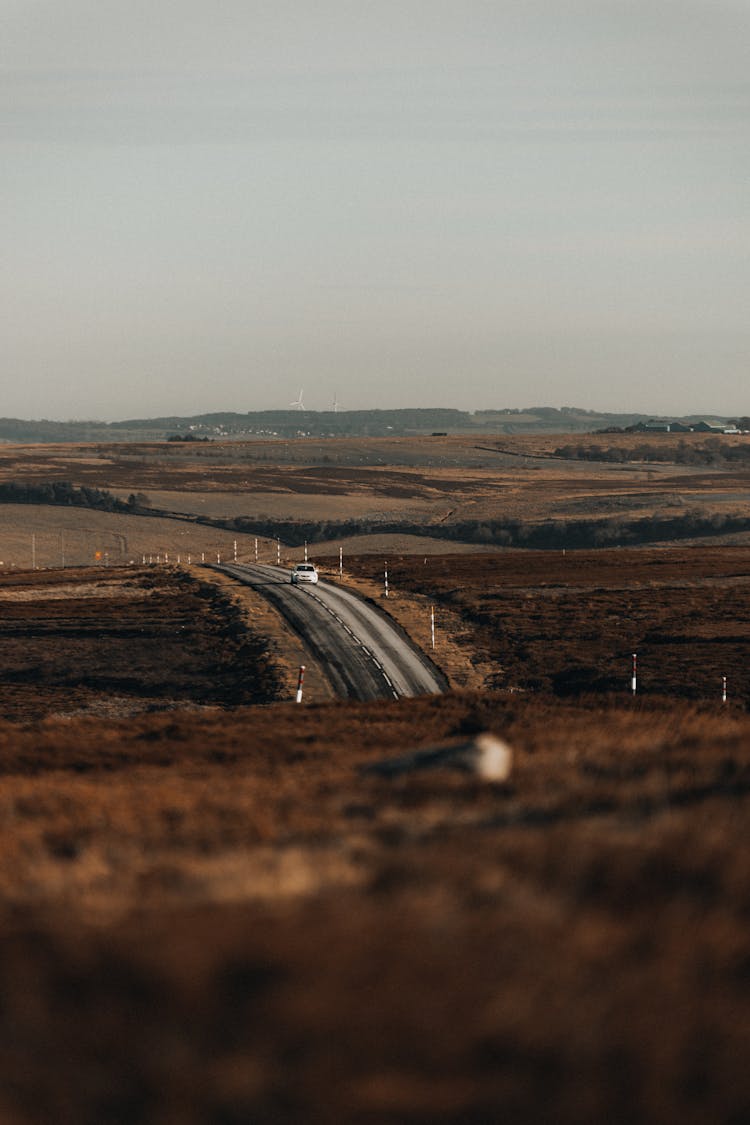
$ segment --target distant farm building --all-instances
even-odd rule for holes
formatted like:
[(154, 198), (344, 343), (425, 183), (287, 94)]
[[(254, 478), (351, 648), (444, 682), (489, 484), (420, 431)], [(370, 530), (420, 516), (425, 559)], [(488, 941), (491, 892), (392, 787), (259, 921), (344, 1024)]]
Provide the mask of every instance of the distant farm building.
[(733, 431), (728, 431), (722, 426), (714, 426), (704, 420), (689, 425), (678, 421), (650, 420), (646, 422), (640, 422), (626, 428), (626, 432), (637, 433), (675, 433), (679, 434), (694, 433), (709, 433), (720, 434)]

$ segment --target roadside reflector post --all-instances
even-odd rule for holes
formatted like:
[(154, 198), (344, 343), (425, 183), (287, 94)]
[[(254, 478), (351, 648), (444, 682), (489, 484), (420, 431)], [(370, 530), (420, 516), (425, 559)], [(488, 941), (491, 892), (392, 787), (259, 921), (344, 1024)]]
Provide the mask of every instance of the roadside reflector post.
[(168, 564), (169, 562), (169, 554), (167, 553), (165, 553), (165, 564)]
[(303, 685), (304, 679), (305, 667), (303, 664), (299, 669), (298, 681), (296, 695), (296, 703), (301, 703), (303, 695)]
[(181, 556), (178, 552), (177, 557), (177, 565), (179, 566), (181, 563)]
[(632, 665), (631, 688), (632, 694), (635, 695), (637, 691), (637, 653), (632, 653)]
[(189, 565), (191, 565), (191, 554), (188, 554), (187, 559), (188, 566)]
[(201, 555), (201, 562), (204, 563), (205, 563), (205, 552), (202, 552)]
[(339, 574), (340, 580), (343, 576), (343, 548), (341, 545), (339, 548)]
[(281, 550), (280, 539), (277, 539), (277, 565), (280, 565), (281, 561)]
[(234, 562), (237, 562), (237, 540), (235, 539), (233, 543), (233, 556)]
[(255, 560), (257, 564), (258, 558), (258, 541), (257, 536), (254, 541), (254, 548)]
[(218, 551), (217, 553), (217, 565), (220, 565), (221, 563), (221, 555)]
[(146, 556), (144, 553), (142, 556), (142, 565), (145, 565), (146, 563)]
[(727, 677), (723, 675), (722, 680), (722, 702), (726, 704), (727, 698)]
[(386, 598), (390, 597), (389, 596), (388, 567), (387, 562), (384, 567), (384, 593)]
[(308, 560), (308, 549), (307, 540), (305, 540), (304, 543), (304, 561), (307, 562)]
[(431, 641), (432, 649), (435, 650), (435, 615), (434, 606), (431, 606)]

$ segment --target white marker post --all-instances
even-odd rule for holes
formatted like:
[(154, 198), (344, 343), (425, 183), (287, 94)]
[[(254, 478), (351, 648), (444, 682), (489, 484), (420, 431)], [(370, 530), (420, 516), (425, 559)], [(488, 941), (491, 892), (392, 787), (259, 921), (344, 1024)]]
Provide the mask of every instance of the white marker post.
[(722, 702), (725, 703), (727, 702), (727, 677), (723, 675), (722, 680)]
[(386, 562), (384, 569), (384, 589), (385, 597), (388, 598), (389, 596), (388, 570)]
[(343, 577), (343, 547), (339, 546), (339, 576), (341, 580)]
[(205, 552), (202, 552), (201, 555), (201, 562), (204, 563), (205, 563)]
[(304, 561), (308, 563), (308, 547), (306, 539), (304, 542)]
[(235, 539), (233, 543), (233, 554), (234, 562), (237, 562), (237, 540)]
[(277, 565), (280, 565), (281, 561), (281, 552), (280, 539), (277, 539)]
[(187, 561), (188, 565), (191, 565), (191, 556), (192, 555), (188, 554)]
[(431, 641), (432, 649), (435, 650), (435, 615), (434, 606), (431, 606)]
[(220, 565), (221, 563), (221, 555), (218, 551), (217, 553), (217, 565)]
[(303, 685), (304, 679), (305, 667), (303, 664), (299, 669), (298, 682), (296, 696), (296, 703), (301, 703), (303, 695)]
[(637, 691), (637, 653), (632, 653), (632, 666), (631, 689), (633, 695), (635, 696)]
[(258, 558), (258, 541), (257, 536), (254, 541), (254, 547), (255, 561), (257, 564)]

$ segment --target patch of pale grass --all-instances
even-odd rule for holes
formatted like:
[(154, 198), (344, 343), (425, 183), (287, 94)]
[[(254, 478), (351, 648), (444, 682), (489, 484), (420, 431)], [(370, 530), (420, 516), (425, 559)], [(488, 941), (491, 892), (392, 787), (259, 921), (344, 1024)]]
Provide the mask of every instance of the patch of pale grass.
[(152, 595), (153, 590), (139, 588), (116, 582), (103, 581), (99, 583), (63, 584), (52, 586), (0, 588), (0, 601), (15, 602), (32, 602), (37, 601), (89, 599), (95, 598), (110, 599), (116, 596), (119, 599), (144, 600)]

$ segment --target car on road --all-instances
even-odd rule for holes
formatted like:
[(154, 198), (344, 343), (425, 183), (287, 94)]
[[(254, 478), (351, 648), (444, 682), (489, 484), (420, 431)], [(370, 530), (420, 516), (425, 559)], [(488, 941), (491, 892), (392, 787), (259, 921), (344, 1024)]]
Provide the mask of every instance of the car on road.
[(313, 584), (317, 584), (318, 580), (318, 571), (314, 564), (307, 562), (296, 564), (292, 571), (290, 580), (292, 584), (301, 584), (306, 583)]

